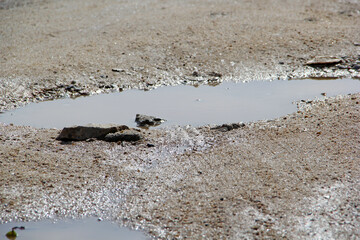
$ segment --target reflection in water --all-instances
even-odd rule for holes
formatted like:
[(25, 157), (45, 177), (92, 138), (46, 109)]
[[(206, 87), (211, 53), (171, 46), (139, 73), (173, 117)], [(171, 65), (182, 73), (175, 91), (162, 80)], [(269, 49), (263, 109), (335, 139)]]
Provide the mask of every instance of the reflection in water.
[(359, 92), (360, 88), (360, 81), (349, 79), (325, 80), (318, 81), (306, 79), (308, 80), (276, 81), (265, 81), (242, 83), (223, 83), (214, 87), (210, 86), (200, 86), (196, 88), (189, 86), (163, 87), (149, 91), (129, 90), (119, 93), (104, 94), (90, 97), (83, 97), (75, 99), (65, 99), (32, 104), (14, 111), (10, 111), (0, 115), (0, 122), (11, 123), (18, 125), (28, 125), (36, 127), (55, 127), (60, 128), (75, 125), (84, 125), (89, 123), (102, 124), (107, 123), (124, 124), (135, 128), (135, 114), (142, 114), (159, 117), (168, 121), (159, 126), (174, 125), (188, 125), (199, 126), (209, 124), (219, 124), (237, 122), (244, 122), (275, 118), (296, 111), (296, 106), (291, 102), (305, 99), (324, 98), (321, 94), (329, 96)]
[[(93, 218), (80, 220), (62, 220), (55, 223), (48, 221), (21, 223), (21, 225), (25, 225), (25, 227), (12, 227), (20, 223), (12, 223), (0, 224), (0, 240), (5, 236), (11, 240), (62, 240), (66, 239), (87, 240), (94, 240), (103, 239), (112, 240), (123, 239), (144, 240), (148, 239), (143, 233), (125, 228), (121, 228), (116, 225), (106, 221), (100, 222)], [(13, 229), (10, 232), (9, 229)]]

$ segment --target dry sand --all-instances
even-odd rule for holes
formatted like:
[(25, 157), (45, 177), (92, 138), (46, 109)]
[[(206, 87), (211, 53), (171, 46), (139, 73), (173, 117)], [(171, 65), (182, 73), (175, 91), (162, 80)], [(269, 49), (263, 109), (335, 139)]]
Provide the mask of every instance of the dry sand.
[[(206, 126), (200, 128), (184, 127), (144, 131), (145, 139), (137, 143), (76, 142), (65, 144), (54, 140), (60, 131), (52, 129), (38, 129), (1, 124), (0, 129), (0, 220), (4, 221), (52, 218), (96, 216), (128, 226), (141, 228), (152, 237), (161, 239), (184, 238), (243, 239), (360, 239), (360, 164), (360, 94), (355, 94), (302, 105), (298, 112), (267, 122), (247, 123), (245, 127), (228, 132), (213, 130)], [(205, 84), (214, 79), (213, 73), (221, 74), (215, 81), (249, 81), (253, 80), (318, 76), (337, 77), (359, 77), (358, 65), (360, 50), (360, 2), (351, 0), (293, 1), (280, 0), (266, 1), (189, 1), (113, 1), (55, 1), (51, 0), (13, 1), (0, 1), (0, 102), (2, 110), (10, 109), (29, 102), (132, 88), (153, 88), (158, 86), (188, 83)], [(321, 55), (342, 58), (342, 67), (311, 68), (304, 64), (313, 57)], [(155, 147), (146, 147), (149, 142)]]

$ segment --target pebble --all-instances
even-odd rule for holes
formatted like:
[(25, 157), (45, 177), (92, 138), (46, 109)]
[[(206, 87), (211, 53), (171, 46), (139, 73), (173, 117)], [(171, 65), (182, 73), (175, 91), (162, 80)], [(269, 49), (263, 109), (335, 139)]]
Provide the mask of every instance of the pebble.
[(146, 127), (153, 126), (157, 126), (166, 121), (166, 120), (157, 117), (151, 116), (149, 116), (141, 114), (136, 114), (135, 122), (136, 122), (139, 127)]
[(113, 72), (117, 72), (122, 73), (126, 71), (124, 69), (114, 68), (112, 70)]
[(225, 124), (217, 126), (213, 128), (210, 129), (213, 130), (218, 130), (224, 132), (230, 131), (236, 129), (240, 128), (245, 126), (245, 123), (233, 123), (231, 124)]
[(221, 78), (222, 76), (222, 74), (220, 73), (215, 72), (211, 72), (207, 75), (214, 77)]
[(342, 62), (342, 59), (331, 56), (318, 56), (312, 59), (307, 62), (306, 61), (306, 65), (317, 67), (327, 66), (329, 65), (333, 65)]
[(127, 129), (129, 130), (124, 130), (119, 132), (111, 133), (110, 133), (105, 136), (104, 140), (108, 142), (115, 142), (124, 141), (131, 142), (138, 141), (142, 139), (142, 135), (139, 131), (132, 129)]

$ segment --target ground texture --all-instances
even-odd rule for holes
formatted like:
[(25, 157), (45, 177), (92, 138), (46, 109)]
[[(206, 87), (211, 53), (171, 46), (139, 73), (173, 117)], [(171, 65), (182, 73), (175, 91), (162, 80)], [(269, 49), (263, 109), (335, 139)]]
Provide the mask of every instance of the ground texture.
[[(243, 127), (232, 131), (211, 130), (208, 126), (198, 128), (186, 127), (152, 130), (142, 130), (146, 137), (138, 143), (108, 143), (100, 141), (63, 143), (55, 140), (60, 130), (0, 125), (0, 221), (72, 217), (98, 216), (128, 226), (142, 229), (152, 237), (162, 239), (182, 238), (247, 239), (360, 239), (360, 136), (360, 94), (354, 94), (299, 104), (299, 111), (274, 120), (248, 123)], [(238, 81), (267, 80), (308, 77), (359, 77), (360, 31), (360, 2), (348, 0), (312, 1), (233, 1), (175, 1), (66, 1), (40, 0), (26, 1), (0, 1), (0, 110), (7, 110), (30, 102), (136, 88), (149, 89), (164, 85), (189, 84), (209, 84), (225, 81)], [(311, 58), (324, 55), (337, 57), (342, 61), (339, 65), (314, 68), (304, 65)]]

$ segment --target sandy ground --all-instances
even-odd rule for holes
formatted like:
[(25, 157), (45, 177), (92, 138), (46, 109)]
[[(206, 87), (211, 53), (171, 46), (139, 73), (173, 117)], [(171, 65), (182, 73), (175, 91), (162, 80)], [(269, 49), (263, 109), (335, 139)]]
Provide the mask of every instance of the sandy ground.
[[(302, 105), (296, 113), (267, 122), (247, 123), (245, 127), (228, 132), (213, 130), (206, 126), (200, 128), (184, 127), (144, 131), (145, 139), (137, 143), (76, 142), (65, 144), (55, 140), (59, 130), (0, 125), (0, 217), (1, 221), (72, 217), (83, 217), (93, 215), (135, 228), (143, 229), (149, 236), (162, 239), (182, 238), (247, 239), (360, 239), (360, 171), (359, 167), (360, 145), (360, 94), (355, 94)], [(281, 0), (261, 1), (189, 1), (125, 1), (76, 1), (32, 0), (16, 1), (0, 1), (0, 110), (10, 109), (29, 102), (135, 88), (146, 89), (164, 85), (189, 84), (205, 84), (213, 82), (264, 80), (309, 77), (359, 77), (360, 2), (355, 0), (291, 1)], [(313, 57), (322, 55), (342, 58), (342, 64), (321, 68), (312, 68), (304, 64)], [(149, 142), (155, 147), (146, 147)]]

